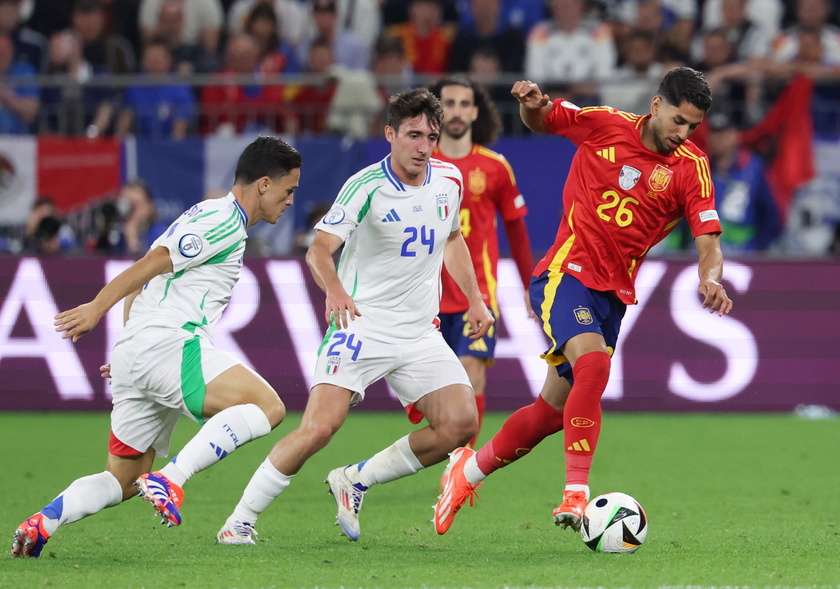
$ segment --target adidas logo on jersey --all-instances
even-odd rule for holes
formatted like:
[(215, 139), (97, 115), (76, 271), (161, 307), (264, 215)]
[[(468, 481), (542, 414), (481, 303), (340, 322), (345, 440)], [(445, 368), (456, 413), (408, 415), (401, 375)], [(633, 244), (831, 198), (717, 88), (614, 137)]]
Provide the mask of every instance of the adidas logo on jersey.
[(611, 162), (611, 163), (615, 163), (615, 147), (609, 147), (604, 149), (596, 151), (597, 155)]
[(394, 222), (401, 221), (401, 219), (395, 210), (392, 208), (384, 218), (382, 218), (382, 222)]

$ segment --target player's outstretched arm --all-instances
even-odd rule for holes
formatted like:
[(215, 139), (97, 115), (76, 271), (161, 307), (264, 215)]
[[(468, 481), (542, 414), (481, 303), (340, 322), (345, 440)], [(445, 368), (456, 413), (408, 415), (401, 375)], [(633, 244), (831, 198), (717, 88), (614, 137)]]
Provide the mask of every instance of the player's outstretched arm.
[(447, 270), (469, 301), (468, 320), (470, 326), (469, 339), (479, 339), (487, 333), (494, 321), (483, 300), (476, 278), (469, 251), (460, 230), (455, 230), (448, 236), (444, 252), (444, 263)]
[(512, 96), (518, 100), (520, 104), (520, 116), (524, 124), (534, 132), (547, 133), (544, 121), (545, 116), (551, 111), (553, 106), (548, 95), (543, 93), (539, 88), (537, 84), (527, 80), (515, 82), (511, 90)]
[(700, 281), (698, 291), (703, 298), (703, 308), (708, 308), (710, 313), (718, 312), (719, 317), (731, 311), (733, 304), (720, 281), (723, 273), (723, 258), (720, 246), (718, 234), (706, 234), (695, 237), (695, 243), (699, 258), (699, 265), (698, 269)]
[(343, 240), (338, 236), (319, 230), (316, 235), (306, 254), (306, 261), (317, 284), (326, 293), (326, 300), (325, 317), (328, 324), (334, 323), (340, 329), (347, 327), (350, 321), (361, 315), (352, 298), (345, 290), (338, 277), (332, 256), (342, 244)]
[(92, 301), (56, 315), (54, 324), (57, 332), (63, 332), (62, 339), (72, 338), (73, 343), (93, 329), (102, 316), (106, 313), (120, 300), (139, 289), (157, 275), (172, 271), (173, 267), (167, 248), (161, 246), (147, 252), (145, 256), (133, 264), (105, 286)]

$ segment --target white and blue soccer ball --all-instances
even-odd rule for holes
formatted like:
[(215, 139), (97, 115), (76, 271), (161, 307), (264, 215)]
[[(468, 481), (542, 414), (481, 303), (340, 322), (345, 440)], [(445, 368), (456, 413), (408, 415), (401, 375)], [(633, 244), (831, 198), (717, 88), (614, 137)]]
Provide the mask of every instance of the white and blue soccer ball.
[(624, 493), (611, 492), (594, 497), (586, 507), (581, 523), (580, 534), (583, 541), (592, 551), (611, 553), (631, 553), (637, 550), (645, 540), (648, 530), (648, 520), (643, 508), (634, 498)]

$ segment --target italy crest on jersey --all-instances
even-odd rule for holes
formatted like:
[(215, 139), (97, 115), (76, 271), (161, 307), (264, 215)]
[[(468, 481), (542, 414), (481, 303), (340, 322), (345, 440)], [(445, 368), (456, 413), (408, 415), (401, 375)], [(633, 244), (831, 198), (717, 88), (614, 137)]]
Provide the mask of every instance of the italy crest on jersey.
[(641, 171), (628, 165), (623, 165), (619, 175), (619, 184), (622, 189), (629, 190), (635, 186), (641, 175)]
[(448, 195), (445, 194), (436, 196), (437, 208), (437, 212), (439, 219), (444, 220), (448, 218), (450, 209), (449, 208), (449, 199)]
[(332, 356), (327, 359), (326, 373), (330, 375), (334, 375), (338, 372), (341, 360), (340, 356)]
[(673, 175), (673, 171), (662, 164), (657, 164), (649, 177), (649, 185), (652, 190), (659, 192), (663, 191), (668, 185)]

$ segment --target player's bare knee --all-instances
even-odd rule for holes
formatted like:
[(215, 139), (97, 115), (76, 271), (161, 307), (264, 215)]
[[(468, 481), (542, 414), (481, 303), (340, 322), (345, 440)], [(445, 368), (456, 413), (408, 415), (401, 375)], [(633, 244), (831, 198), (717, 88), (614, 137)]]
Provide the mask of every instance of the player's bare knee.
[(283, 402), (278, 397), (276, 399), (268, 403), (264, 403), (259, 405), (267, 417), (272, 429), (278, 426), (285, 419), (286, 413), (286, 408)]
[(478, 433), (478, 418), (476, 412), (468, 412), (461, 415), (449, 419), (437, 429), (440, 445), (447, 452), (466, 444)]
[(328, 423), (320, 422), (309, 422), (311, 423), (301, 424), (299, 430), (306, 438), (311, 446), (315, 447), (316, 451), (324, 447), (332, 438), (338, 428)]

